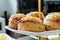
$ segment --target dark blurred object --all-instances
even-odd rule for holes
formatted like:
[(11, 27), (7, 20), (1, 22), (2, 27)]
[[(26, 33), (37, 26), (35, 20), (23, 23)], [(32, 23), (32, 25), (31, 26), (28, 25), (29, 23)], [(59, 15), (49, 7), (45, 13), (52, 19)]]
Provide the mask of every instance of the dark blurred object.
[[(22, 35), (22, 34), (15, 33), (7, 29), (6, 29), (6, 32), (11, 38), (13, 38), (17, 40), (19, 39), (20, 40), (20, 39), (23, 39), (23, 40), (37, 40), (37, 39), (28, 36), (28, 38), (24, 38), (24, 37), (27, 37), (27, 35)], [(19, 39), (19, 38), (21, 38)]]
[[(25, 13), (25, 14), (30, 12), (33, 11), (38, 11), (38, 0), (18, 0), (18, 9), (19, 11), (17, 12), (24, 13)], [(42, 8), (41, 6), (41, 12), (43, 9), (43, 0), (41, 0), (41, 2), (42, 6), (41, 4)]]
[(18, 0), (18, 9), (20, 13), (25, 13), (25, 14), (31, 11), (37, 11), (38, 9), (38, 0)]
[(58, 0), (54, 1), (53, 0), (51, 1), (45, 1), (44, 3), (45, 5), (44, 6), (46, 10), (48, 13), (53, 12), (60, 12), (60, 1), (56, 1)]
[(20, 38), (25, 36), (27, 35), (18, 34), (13, 32), (6, 29), (6, 33), (10, 36), (15, 39)]
[(4, 12), (5, 21), (5, 25), (8, 25), (7, 13), (7, 11)]
[(5, 23), (5, 25), (8, 25), (8, 20), (10, 16), (8, 12), (6, 10), (4, 13)]
[(0, 30), (2, 30), (2, 23), (0, 23)]

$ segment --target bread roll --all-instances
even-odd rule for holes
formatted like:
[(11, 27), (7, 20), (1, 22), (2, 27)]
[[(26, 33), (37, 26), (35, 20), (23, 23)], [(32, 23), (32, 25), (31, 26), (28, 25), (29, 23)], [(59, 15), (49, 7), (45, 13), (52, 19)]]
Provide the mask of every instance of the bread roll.
[(18, 30), (28, 31), (35, 32), (40, 32), (45, 31), (45, 26), (41, 21), (39, 18), (35, 17), (28, 16), (23, 18), (19, 21), (18, 26)]
[(48, 30), (60, 30), (60, 12), (53, 12), (49, 14), (45, 17), (44, 22), (44, 24), (47, 25), (46, 28)]
[(16, 15), (12, 15), (9, 19), (9, 27), (14, 28), (12, 29), (17, 29), (18, 25), (18, 21), (22, 18), (26, 16), (23, 14), (14, 14)]

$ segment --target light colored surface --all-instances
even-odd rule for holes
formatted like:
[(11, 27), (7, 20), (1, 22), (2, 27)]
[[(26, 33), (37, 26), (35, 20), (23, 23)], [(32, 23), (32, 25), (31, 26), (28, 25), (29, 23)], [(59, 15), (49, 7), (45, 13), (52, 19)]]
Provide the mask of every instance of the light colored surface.
[(2, 23), (1, 27), (2, 25), (2, 30), (0, 30), (0, 33), (5, 33), (5, 19), (1, 17), (0, 18), (0, 23)]
[(38, 37), (34, 36), (29, 36), (35, 39), (38, 39)]
[(7, 11), (11, 14), (15, 14), (17, 9), (17, 0), (0, 0), (0, 16), (4, 16), (4, 11)]
[(35, 36), (41, 36), (39, 35), (44, 36), (55, 35), (60, 34), (60, 30), (49, 31), (41, 32), (32, 32), (24, 31), (20, 31), (9, 28), (9, 26), (6, 26), (5, 28), (13, 32), (20, 34), (30, 35)]
[(21, 38), (15, 39), (18, 40), (27, 40), (31, 37), (28, 36), (26, 36)]
[(9, 15), (16, 14), (17, 10), (17, 0), (5, 0), (6, 4), (6, 9), (8, 12), (9, 13), (11, 14)]
[(49, 38), (47, 39), (52, 40), (60, 40), (60, 39), (59, 35), (52, 35), (47, 37)]
[(5, 0), (0, 0), (0, 16), (3, 15), (4, 15), (4, 11), (6, 10)]
[[(4, 40), (5, 39), (6, 40), (14, 40), (14, 39), (10, 37), (6, 34), (4, 33), (0, 33), (0, 39)], [(3, 39), (2, 39), (2, 38), (3, 38)]]
[(18, 40), (36, 40), (38, 39), (31, 38), (30, 36), (26, 36), (21, 38), (15, 39)]

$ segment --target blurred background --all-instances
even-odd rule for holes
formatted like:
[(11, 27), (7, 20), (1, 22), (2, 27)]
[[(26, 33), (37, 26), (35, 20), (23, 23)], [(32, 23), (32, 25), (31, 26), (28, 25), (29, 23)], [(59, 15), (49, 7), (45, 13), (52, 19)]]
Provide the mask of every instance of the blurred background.
[[(32, 11), (38, 11), (38, 0), (0, 0), (0, 30), (2, 30), (0, 33), (3, 31), (4, 32), (5, 31), (3, 27), (7, 26), (8, 24), (8, 20), (11, 15), (18, 13), (22, 13), (26, 14)], [(51, 12), (60, 12), (60, 0), (41, 0), (41, 10), (44, 14), (45, 15), (46, 15)], [(16, 38), (23, 36), (27, 36), (25, 35), (20, 35), (12, 32), (6, 29), (6, 33), (11, 36), (11, 37)], [(29, 37), (30, 40), (36, 40), (34, 39)], [(2, 25), (3, 25), (3, 26), (2, 27)], [(17, 36), (16, 37), (16, 35), (17, 35)]]

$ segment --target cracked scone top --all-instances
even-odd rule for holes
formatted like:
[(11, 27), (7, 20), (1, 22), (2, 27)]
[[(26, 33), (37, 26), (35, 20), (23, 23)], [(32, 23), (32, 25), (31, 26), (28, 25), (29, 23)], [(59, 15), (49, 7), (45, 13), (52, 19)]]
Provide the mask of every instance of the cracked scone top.
[(26, 16), (23, 14), (15, 14), (13, 15), (9, 18), (9, 27), (14, 28), (12, 29), (17, 29), (18, 25), (18, 21), (22, 18)]
[(46, 28), (48, 30), (60, 30), (60, 12), (54, 12), (50, 13), (46, 16), (44, 20), (44, 24), (47, 25)]
[[(33, 12), (29, 12), (31, 13), (26, 14), (26, 16), (31, 16), (36, 17), (40, 19), (43, 20), (44, 18), (44, 16), (42, 12), (41, 11), (39, 16), (39, 12), (35, 11)], [(40, 15), (40, 18), (39, 17)]]
[(19, 21), (18, 26), (18, 30), (27, 31), (36, 32), (40, 32), (45, 31), (45, 26), (41, 21), (40, 19), (36, 17), (27, 16), (23, 18)]

